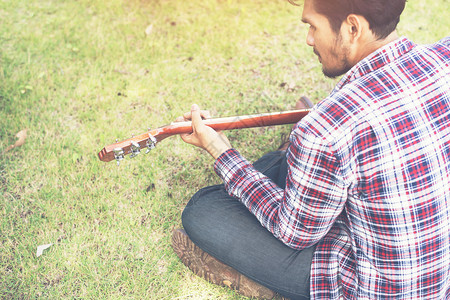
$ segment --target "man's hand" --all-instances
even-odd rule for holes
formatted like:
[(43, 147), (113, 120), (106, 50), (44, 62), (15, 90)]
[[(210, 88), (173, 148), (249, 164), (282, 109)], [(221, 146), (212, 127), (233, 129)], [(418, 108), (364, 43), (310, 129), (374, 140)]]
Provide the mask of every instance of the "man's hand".
[(197, 104), (193, 104), (190, 112), (186, 113), (181, 117), (177, 118), (177, 121), (192, 121), (193, 133), (189, 134), (182, 134), (180, 135), (184, 142), (197, 146), (204, 149), (216, 160), (222, 153), (231, 148), (231, 144), (227, 138), (222, 132), (218, 132), (211, 128), (205, 125), (202, 120), (210, 117), (209, 112), (207, 111), (201, 111)]

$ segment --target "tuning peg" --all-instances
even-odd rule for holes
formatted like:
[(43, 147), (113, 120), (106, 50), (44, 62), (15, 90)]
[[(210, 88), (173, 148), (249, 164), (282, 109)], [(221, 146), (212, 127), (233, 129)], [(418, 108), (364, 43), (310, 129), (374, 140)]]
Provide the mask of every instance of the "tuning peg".
[(137, 142), (133, 141), (131, 141), (131, 144), (130, 149), (131, 153), (130, 158), (133, 158), (140, 154), (140, 148), (141, 148), (139, 144)]
[(115, 148), (113, 151), (115, 159), (116, 159), (117, 165), (118, 166), (120, 165), (120, 161), (124, 159), (124, 150), (121, 148)]
[(153, 149), (155, 148), (157, 141), (155, 137), (153, 135), (149, 134), (149, 138), (146, 143), (146, 145), (147, 149), (145, 153), (147, 154), (148, 153)]

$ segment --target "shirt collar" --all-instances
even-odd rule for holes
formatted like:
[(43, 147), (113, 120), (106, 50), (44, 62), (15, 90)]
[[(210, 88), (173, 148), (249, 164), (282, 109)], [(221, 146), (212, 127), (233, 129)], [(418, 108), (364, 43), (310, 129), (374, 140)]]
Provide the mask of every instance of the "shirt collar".
[(365, 58), (360, 61), (347, 72), (335, 87), (334, 92), (338, 91), (345, 85), (369, 73), (378, 69), (391, 62), (395, 60), (409, 51), (416, 46), (413, 42), (408, 39), (404, 37), (398, 39), (387, 44), (370, 54)]

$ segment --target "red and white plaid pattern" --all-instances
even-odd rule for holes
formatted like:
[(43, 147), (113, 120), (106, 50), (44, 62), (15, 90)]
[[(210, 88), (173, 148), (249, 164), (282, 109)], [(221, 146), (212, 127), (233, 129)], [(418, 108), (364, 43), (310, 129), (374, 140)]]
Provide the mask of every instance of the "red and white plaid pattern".
[(301, 249), (318, 243), (311, 267), (311, 298), (319, 299), (450, 299), (450, 36), (433, 45), (419, 46), (403, 37), (379, 49), (353, 67), (341, 80), (330, 95), (316, 106), (310, 114), (297, 124), (290, 137), (291, 143), (287, 153), (289, 167), (286, 188), (281, 189), (259, 172), (234, 149), (227, 151), (215, 163), (215, 171), (222, 178), (229, 193), (238, 198), (273, 235), (292, 248)]

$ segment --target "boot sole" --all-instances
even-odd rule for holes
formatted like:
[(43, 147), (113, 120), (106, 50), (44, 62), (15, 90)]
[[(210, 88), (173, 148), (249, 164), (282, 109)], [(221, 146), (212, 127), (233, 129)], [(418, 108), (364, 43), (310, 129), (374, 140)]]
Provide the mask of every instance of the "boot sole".
[(172, 239), (172, 246), (174, 251), (184, 264), (196, 275), (214, 284), (221, 286), (225, 286), (233, 289), (244, 296), (260, 299), (273, 299), (276, 294), (270, 289), (255, 282), (229, 266), (221, 262), (204, 251), (194, 244), (183, 229), (177, 229), (173, 232)]

